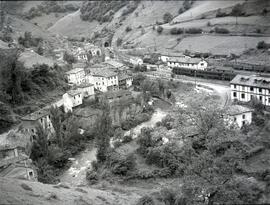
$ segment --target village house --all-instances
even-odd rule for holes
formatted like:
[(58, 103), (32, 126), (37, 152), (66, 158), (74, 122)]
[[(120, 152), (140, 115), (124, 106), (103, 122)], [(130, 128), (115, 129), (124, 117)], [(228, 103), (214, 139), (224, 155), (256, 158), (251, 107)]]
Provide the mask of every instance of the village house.
[(114, 68), (116, 72), (117, 71), (120, 75), (120, 73), (127, 73), (128, 67), (120, 62), (110, 59), (106, 61), (105, 60), (105, 64), (107, 64), (109, 66)]
[(81, 83), (80, 85), (76, 86), (78, 91), (81, 93), (82, 93), (83, 98), (87, 97), (94, 96), (95, 92), (94, 91), (94, 85), (90, 83), (86, 82)]
[(7, 177), (24, 179), (29, 180), (36, 181), (37, 177), (36, 170), (28, 156), (30, 152), (31, 148), (31, 144), (29, 136), (25, 135), (17, 131), (13, 130), (9, 132), (1, 135), (0, 136), (0, 177)]
[(102, 92), (105, 92), (113, 90), (118, 90), (119, 86), (118, 85), (118, 74), (112, 70), (114, 69), (112, 68), (106, 67), (102, 67), (100, 68), (88, 68), (87, 71), (87, 82), (90, 83), (94, 84), (95, 89), (96, 89)]
[(177, 67), (178, 68), (194, 69), (197, 70), (205, 70), (207, 68), (208, 64), (206, 61), (200, 58), (194, 58), (186, 57), (178, 58), (180, 57), (174, 58), (176, 57), (171, 57), (167, 59), (167, 63), (168, 67), (173, 68)]
[(94, 57), (97, 56), (101, 56), (102, 54), (102, 53), (101, 49), (97, 46), (93, 45), (95, 44), (86, 43), (84, 46), (84, 48), (90, 55)]
[(250, 124), (252, 121), (252, 109), (250, 109), (246, 107), (239, 105), (233, 105), (229, 107), (228, 112), (229, 122), (230, 124), (235, 123), (237, 124), (239, 128), (242, 128), (242, 126)]
[(69, 91), (63, 95), (63, 103), (64, 111), (67, 112), (71, 111), (72, 112), (74, 107), (81, 105), (83, 100), (83, 93), (82, 95), (81, 91), (77, 90), (71, 90)]
[(270, 77), (267, 77), (256, 75), (249, 76), (245, 75), (238, 75), (230, 82), (231, 92), (231, 99), (235, 101), (248, 102), (251, 100), (256, 98), (256, 99), (260, 101), (263, 105), (270, 106)]
[(44, 109), (39, 110), (23, 117), (21, 119), (21, 128), (22, 126), (21, 132), (25, 134), (27, 134), (34, 137), (36, 135), (37, 129), (40, 126), (45, 130), (47, 131), (49, 135), (48, 137), (50, 137), (53, 133), (54, 135), (54, 129), (51, 120), (50, 120), (51, 118), (49, 110), (44, 108)]
[(65, 75), (68, 81), (68, 83), (73, 84), (79, 85), (80, 84), (84, 82), (85, 82), (85, 73), (84, 68), (78, 67), (76, 68), (75, 68), (71, 70), (66, 72)]
[(141, 58), (137, 57), (131, 57), (129, 61), (132, 65), (139, 65), (139, 66), (143, 64), (143, 60)]
[(78, 47), (77, 49), (73, 50), (73, 54), (77, 59), (79, 61), (88, 61), (88, 59), (87, 52), (82, 48)]
[(127, 89), (132, 86), (133, 78), (131, 75), (123, 74), (119, 74), (118, 78), (119, 82), (118, 85), (119, 83), (119, 88), (123, 89)]
[(179, 53), (171, 53), (167, 52), (169, 53), (160, 53), (159, 56), (159, 60), (163, 62), (163, 63), (167, 63), (168, 59), (171, 58), (189, 58), (189, 57)]

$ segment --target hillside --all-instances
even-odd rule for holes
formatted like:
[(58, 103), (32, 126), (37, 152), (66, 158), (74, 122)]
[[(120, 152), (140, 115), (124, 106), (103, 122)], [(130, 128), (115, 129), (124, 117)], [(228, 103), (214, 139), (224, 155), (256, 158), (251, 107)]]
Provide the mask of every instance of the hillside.
[(133, 204), (137, 201), (140, 196), (136, 194), (132, 193), (125, 194), (116, 192), (104, 191), (99, 190), (86, 187), (70, 187), (66, 185), (61, 186), (44, 184), (37, 182), (32, 182), (20, 180), (4, 178), (0, 178), (0, 184), (1, 189), (0, 194), (1, 204), (27, 204), (32, 205), (41, 204), (46, 205), (53, 204), (57, 204), (61, 205), (66, 204), (74, 205), (72, 204), (88, 205), (93, 204), (97, 205), (110, 204), (124, 205)]

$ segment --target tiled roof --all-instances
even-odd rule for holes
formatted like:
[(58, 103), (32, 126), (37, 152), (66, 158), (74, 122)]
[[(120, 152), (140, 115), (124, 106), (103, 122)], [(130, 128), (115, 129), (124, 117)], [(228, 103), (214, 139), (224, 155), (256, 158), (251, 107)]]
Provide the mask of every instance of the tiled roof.
[(229, 83), (234, 84), (235, 84), (247, 86), (252, 86), (262, 88), (270, 89), (270, 76), (268, 77), (252, 75), (253, 76), (242, 75), (238, 75)]
[(81, 68), (77, 67), (79, 68), (75, 68), (71, 70), (66, 72), (66, 74), (73, 74), (84, 71), (84, 70), (85, 69)]
[(168, 61), (183, 63), (196, 64), (197, 64), (203, 60), (201, 58), (197, 58), (183, 57), (171, 57), (167, 59), (169, 60)]
[(119, 74), (118, 79), (120, 80), (118, 81), (123, 80), (130, 78), (132, 78), (132, 76), (125, 74)]
[(75, 96), (80, 94), (82, 93), (78, 90), (71, 90), (67, 91), (68, 94), (72, 96)]
[(252, 108), (251, 110), (250, 108), (239, 105), (233, 105), (231, 106), (230, 106), (228, 110), (228, 114), (232, 116), (248, 112), (252, 112)]
[(114, 60), (106, 60), (108, 61), (104, 62), (116, 68), (122, 67), (125, 65), (119, 62)]
[(80, 84), (76, 87), (82, 88), (94, 86), (93, 84), (85, 82), (84, 82)]
[(107, 77), (116, 76), (117, 74), (117, 73), (113, 71), (113, 67), (112, 69), (105, 67), (101, 68), (94, 68), (90, 69), (90, 74), (94, 76), (98, 76)]
[(35, 121), (49, 114), (49, 110), (47, 109), (43, 109), (36, 111), (32, 113), (21, 118), (23, 120), (31, 121)]

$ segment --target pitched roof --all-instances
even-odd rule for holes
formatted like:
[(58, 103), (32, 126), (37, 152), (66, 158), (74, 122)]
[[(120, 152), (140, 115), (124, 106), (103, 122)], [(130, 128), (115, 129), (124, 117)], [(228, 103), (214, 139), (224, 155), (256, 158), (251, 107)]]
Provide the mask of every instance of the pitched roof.
[(253, 110), (247, 107), (239, 105), (233, 105), (231, 106), (230, 106), (228, 110), (228, 114), (232, 116), (244, 113), (250, 112), (254, 111)]
[(70, 90), (66, 92), (68, 93), (66, 94), (72, 95), (70, 96), (75, 96), (80, 94), (82, 93), (78, 90)]
[(132, 76), (125, 74), (119, 74), (118, 79), (120, 80), (118, 81), (123, 80), (130, 78), (132, 78)]
[[(80, 68), (85, 68), (86, 66), (86, 64), (84, 63), (79, 62), (77, 63), (72, 64), (73, 69)], [(72, 70), (71, 69), (71, 71), (72, 71)]]
[(182, 57), (181, 57), (169, 57), (168, 60), (169, 61), (182, 63), (197, 64), (199, 63), (204, 59), (198, 58)]
[(93, 84), (86, 82), (84, 82), (76, 86), (80, 88), (84, 88), (94, 86)]
[(251, 86), (262, 88), (270, 89), (270, 75), (269, 77), (261, 76), (251, 75), (253, 76), (242, 75), (238, 75), (229, 83), (234, 84), (249, 86), (253, 87)]
[(117, 73), (113, 71), (113, 68), (111, 69), (107, 67), (102, 67), (104, 68), (94, 68), (90, 69), (90, 74), (94, 76), (98, 76), (107, 77), (116, 76), (117, 74)]
[(106, 63), (116, 68), (122, 67), (125, 65), (120, 62), (113, 60), (108, 60), (104, 63)]
[(71, 70), (66, 72), (66, 74), (74, 74), (79, 72), (83, 72), (85, 70), (82, 68), (79, 67), (75, 68)]
[(42, 109), (41, 109), (25, 116), (21, 118), (21, 120), (30, 121), (35, 121), (47, 115), (49, 115), (49, 110), (45, 108), (44, 108)]

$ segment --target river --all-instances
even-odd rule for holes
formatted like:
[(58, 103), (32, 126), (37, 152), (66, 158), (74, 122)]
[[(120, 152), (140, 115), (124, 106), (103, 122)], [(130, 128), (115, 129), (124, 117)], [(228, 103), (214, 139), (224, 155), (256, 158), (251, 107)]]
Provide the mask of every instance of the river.
[[(66, 171), (63, 174), (60, 178), (60, 181), (63, 182), (68, 183), (72, 185), (78, 186), (79, 185), (84, 185), (87, 183), (86, 180), (86, 172), (88, 167), (91, 167), (91, 162), (95, 160), (96, 160), (96, 151), (97, 149), (93, 146), (95, 145), (89, 145), (85, 150), (75, 157), (70, 168)], [(158, 108), (156, 108), (150, 120), (142, 123), (133, 128), (133, 133), (136, 137), (137, 136), (139, 135), (142, 128), (145, 127), (154, 127), (156, 123), (160, 121), (166, 116), (167, 112)]]

